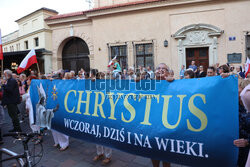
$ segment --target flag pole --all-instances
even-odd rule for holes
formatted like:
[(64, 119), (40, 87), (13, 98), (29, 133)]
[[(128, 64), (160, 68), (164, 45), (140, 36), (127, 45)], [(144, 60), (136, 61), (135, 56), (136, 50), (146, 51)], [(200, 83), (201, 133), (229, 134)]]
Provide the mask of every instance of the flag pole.
[(1, 61), (1, 78), (3, 79), (4, 74), (3, 69), (3, 58)]
[(3, 79), (4, 74), (3, 69), (3, 54), (2, 41), (1, 28), (0, 30), (0, 52), (1, 66), (1, 78)]
[(36, 63), (37, 65), (38, 73), (38, 77), (40, 77), (40, 69), (38, 63)]

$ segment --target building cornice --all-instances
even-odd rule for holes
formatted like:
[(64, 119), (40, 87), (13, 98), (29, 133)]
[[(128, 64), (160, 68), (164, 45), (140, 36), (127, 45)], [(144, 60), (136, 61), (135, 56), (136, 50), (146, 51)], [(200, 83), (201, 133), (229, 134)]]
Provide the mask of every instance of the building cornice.
[(106, 15), (114, 14), (118, 13), (127, 12), (139, 10), (150, 9), (162, 7), (167, 7), (179, 5), (183, 5), (196, 3), (200, 3), (214, 1), (212, 0), (171, 0), (173, 1), (167, 0), (161, 0), (159, 1), (153, 1), (149, 3), (137, 3), (139, 4), (121, 6), (110, 8), (106, 7), (108, 8), (95, 9), (91, 10), (85, 12), (86, 16), (90, 18), (91, 17), (101, 16)]
[(166, 7), (180, 5), (190, 4), (194, 3), (198, 3), (214, 1), (215, 0), (143, 0), (145, 1), (140, 1), (133, 3), (124, 4), (120, 4), (113, 6), (108, 6), (102, 7), (80, 12), (77, 12), (59, 15), (53, 16), (46, 19), (45, 20), (48, 25), (50, 25), (77, 21), (81, 21), (91, 19), (91, 17), (93, 17), (107, 15), (125, 12), (135, 11), (140, 10), (157, 8), (162, 7)]
[(24, 35), (17, 38), (4, 43), (3, 42), (3, 47), (5, 45), (9, 45), (10, 44), (18, 41), (30, 36), (43, 32), (52, 32), (52, 30), (48, 29), (44, 29), (46, 28), (42, 29), (29, 33)]
[(50, 12), (51, 13), (58, 14), (58, 12), (52, 9), (47, 8), (43, 7), (44, 8), (41, 8), (31, 13), (29, 13), (29, 14), (22, 17), (15, 21), (15, 22), (19, 22), (27, 18), (28, 17), (32, 16), (33, 15), (42, 11)]
[(49, 25), (59, 24), (71, 22), (75, 22), (80, 21), (89, 20), (88, 16), (87, 18), (86, 15), (81, 15), (79, 16), (74, 16), (68, 17), (57, 19), (50, 19), (52, 20), (48, 19), (45, 19), (45, 20), (47, 24), (47, 25), (51, 26)]

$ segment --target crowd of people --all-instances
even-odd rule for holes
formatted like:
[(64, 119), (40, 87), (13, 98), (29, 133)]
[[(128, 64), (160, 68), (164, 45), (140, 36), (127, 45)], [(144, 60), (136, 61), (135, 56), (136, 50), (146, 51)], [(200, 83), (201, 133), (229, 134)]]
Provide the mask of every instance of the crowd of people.
[[(198, 66), (195, 65), (195, 61), (192, 61), (188, 68), (186, 70), (184, 65), (181, 66), (181, 69), (179, 74), (180, 78), (181, 79), (186, 78), (184, 79), (191, 78), (200, 78), (208, 76), (215, 76), (220, 75), (223, 73), (227, 75), (228, 74), (237, 74), (240, 79), (250, 78), (250, 73), (248, 74), (249, 76), (246, 76), (245, 73), (246, 73), (242, 67), (241, 65), (236, 66), (236, 68), (235, 69), (234, 65), (227, 64), (219, 65), (219, 63), (213, 66), (209, 66), (206, 71), (202, 65)], [(244, 68), (244, 65), (243, 66)]]
[[(59, 79), (67, 80), (70, 79), (89, 79), (93, 80), (100, 79), (122, 79), (139, 81), (140, 80), (151, 80), (155, 79), (160, 80), (165, 80), (169, 82), (174, 82), (174, 80), (178, 78), (183, 79), (187, 79), (205, 77), (209, 77), (219, 75), (223, 78), (233, 74), (238, 74), (239, 80), (239, 102), (240, 138), (233, 142), (235, 146), (240, 148), (238, 162), (238, 166), (241, 167), (250, 166), (250, 158), (248, 157), (249, 151), (250, 127), (250, 119), (249, 115), (250, 109), (250, 82), (249, 75), (245, 76), (244, 70), (242, 72), (242, 67), (238, 66), (234, 70), (234, 66), (226, 64), (221, 65), (217, 64), (213, 66), (208, 67), (206, 71), (203, 66), (196, 66), (194, 60), (186, 70), (184, 64), (181, 68), (180, 75), (175, 77), (174, 75), (174, 71), (169, 68), (165, 63), (160, 63), (155, 69), (155, 73), (152, 66), (144, 67), (141, 66), (136, 70), (132, 67), (122, 70), (118, 62), (115, 59), (112, 65), (107, 72), (102, 72), (97, 69), (91, 69), (89, 73), (82, 69), (75, 73), (75, 71), (71, 71), (59, 70), (47, 75), (38, 75), (32, 70), (27, 78), (25, 74), (18, 75), (9, 70), (4, 70), (5, 79), (1, 79), (1, 91), (0, 96), (2, 103), (0, 106), (0, 114), (2, 114), (5, 106), (12, 121), (13, 127), (9, 132), (18, 132), (22, 131), (20, 124), (25, 116), (30, 118), (30, 126), (33, 131), (40, 134), (36, 140), (34, 140), (35, 144), (43, 142), (43, 133), (48, 128), (35, 124), (35, 120), (33, 120), (33, 109), (29, 93), (29, 87), (32, 79), (50, 79), (48, 80)], [(69, 136), (63, 134), (52, 129), (52, 133), (54, 141), (54, 147), (62, 151), (66, 150), (69, 146)], [(94, 161), (102, 160), (102, 164), (107, 164), (111, 161), (112, 149), (98, 145), (96, 147), (97, 153), (93, 160)], [(153, 167), (159, 167), (160, 161), (156, 160), (152, 160)], [(169, 167), (171, 163), (163, 162), (163, 167)], [(1, 128), (0, 131), (0, 144), (3, 144), (1, 136)]]

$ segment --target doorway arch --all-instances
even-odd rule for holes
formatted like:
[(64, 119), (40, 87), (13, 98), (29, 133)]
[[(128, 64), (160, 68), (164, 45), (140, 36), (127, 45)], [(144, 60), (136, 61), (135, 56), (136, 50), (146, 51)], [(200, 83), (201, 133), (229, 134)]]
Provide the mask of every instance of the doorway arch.
[(90, 54), (88, 46), (85, 41), (80, 38), (76, 37), (74, 37), (67, 41), (63, 48), (62, 53), (62, 65), (64, 70), (73, 70), (77, 73), (82, 67), (86, 72), (89, 72), (90, 68), (90, 63), (89, 54)]

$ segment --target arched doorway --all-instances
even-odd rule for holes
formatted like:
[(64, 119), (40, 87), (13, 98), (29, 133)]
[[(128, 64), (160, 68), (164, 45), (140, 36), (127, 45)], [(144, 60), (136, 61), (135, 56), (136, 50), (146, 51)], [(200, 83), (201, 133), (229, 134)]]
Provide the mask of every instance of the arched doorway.
[(85, 71), (89, 72), (90, 68), (89, 52), (89, 49), (85, 41), (77, 37), (73, 37), (75, 38), (70, 39), (65, 45), (62, 52), (62, 61), (63, 69), (66, 70), (73, 70), (77, 73), (82, 67)]
[(217, 54), (218, 44), (218, 38), (224, 31), (217, 27), (212, 25), (206, 24), (193, 24), (184, 27), (177, 31), (173, 36), (174, 38), (178, 40), (178, 60), (179, 70), (183, 64), (187, 67), (190, 65), (192, 60), (196, 61), (196, 65), (202, 65), (206, 68), (209, 66), (216, 64), (218, 60)]

